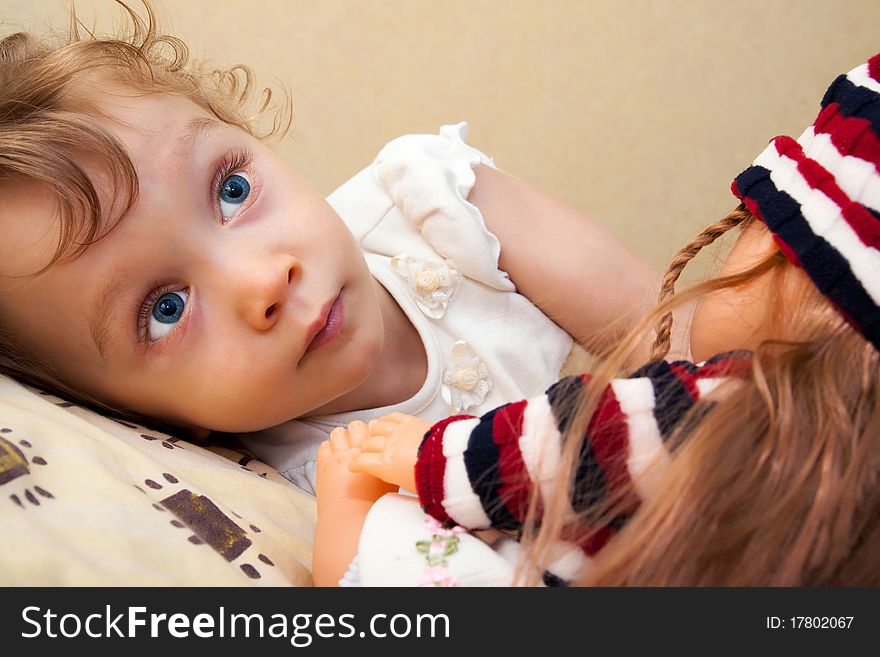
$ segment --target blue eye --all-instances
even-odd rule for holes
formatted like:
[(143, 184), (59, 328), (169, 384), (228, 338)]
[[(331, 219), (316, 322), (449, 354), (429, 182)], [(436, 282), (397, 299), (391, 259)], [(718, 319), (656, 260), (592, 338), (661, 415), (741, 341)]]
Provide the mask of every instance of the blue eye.
[(150, 311), (148, 331), (148, 336), (151, 341), (155, 341), (170, 333), (174, 326), (180, 319), (183, 313), (188, 296), (186, 291), (180, 290), (175, 292), (168, 292), (162, 295), (153, 305)]
[(229, 176), (224, 179), (221, 184), (218, 193), (218, 197), (221, 214), (224, 219), (228, 219), (232, 218), (240, 205), (245, 202), (249, 195), (251, 187), (249, 178), (246, 173), (240, 172)]

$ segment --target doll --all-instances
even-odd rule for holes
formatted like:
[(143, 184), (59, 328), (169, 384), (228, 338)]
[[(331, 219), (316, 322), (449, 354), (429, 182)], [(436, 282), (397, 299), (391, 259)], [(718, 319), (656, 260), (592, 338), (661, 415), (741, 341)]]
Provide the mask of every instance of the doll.
[[(562, 379), (538, 397), (507, 404), (479, 417), (455, 416), (434, 424), (399, 415), (338, 431), (320, 448), (315, 583), (407, 584), (774, 585), (879, 585), (876, 551), (880, 548), (880, 390), (880, 255), (880, 58), (879, 54), (834, 81), (822, 99), (820, 115), (797, 140), (777, 136), (731, 186), (741, 205), (680, 251), (664, 280), (659, 304), (593, 374)], [(718, 277), (674, 296), (677, 275), (698, 250), (735, 226), (741, 232)], [(700, 299), (689, 332), (693, 361), (667, 360), (672, 310), (695, 298)], [(627, 358), (653, 327), (657, 333), (649, 362), (625, 376)], [(500, 542), (482, 541), (467, 531), (489, 527), (509, 533)], [(417, 497), (388, 492), (383, 480), (417, 493)], [(345, 527), (346, 536), (327, 550), (338, 527)]]

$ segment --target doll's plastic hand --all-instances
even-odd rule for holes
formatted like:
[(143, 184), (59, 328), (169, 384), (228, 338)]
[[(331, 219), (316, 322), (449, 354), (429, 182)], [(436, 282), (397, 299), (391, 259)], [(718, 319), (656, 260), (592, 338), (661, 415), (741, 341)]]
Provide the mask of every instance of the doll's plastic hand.
[(387, 492), (396, 492), (397, 486), (389, 484), (367, 473), (357, 473), (349, 469), (349, 463), (360, 454), (359, 446), (369, 435), (367, 427), (363, 422), (352, 422), (348, 428), (337, 428), (332, 431), (328, 441), (323, 442), (318, 450), (316, 492), (318, 512), (320, 516), (322, 508), (326, 508), (341, 500), (360, 500), (374, 502)]
[(397, 485), (412, 492), (416, 491), (414, 476), (414, 470), (419, 448), (425, 434), (432, 427), (430, 423), (415, 417), (399, 413), (393, 413), (370, 422), (368, 426), (369, 436), (360, 442), (360, 454), (351, 460), (348, 467), (354, 472), (367, 473)]

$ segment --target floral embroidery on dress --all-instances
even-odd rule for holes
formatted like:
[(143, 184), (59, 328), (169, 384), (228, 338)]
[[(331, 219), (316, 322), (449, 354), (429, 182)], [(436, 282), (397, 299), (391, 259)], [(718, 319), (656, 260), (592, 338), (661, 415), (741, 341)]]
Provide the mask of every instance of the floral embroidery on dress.
[(488, 368), (465, 340), (459, 340), (453, 346), (451, 363), (445, 369), (441, 386), (441, 394), (453, 414), (461, 413), (472, 407), (478, 406), (484, 401), (493, 384), (488, 374)]
[(408, 282), (410, 291), (419, 309), (430, 318), (439, 319), (443, 317), (449, 302), (458, 287), (462, 277), (460, 273), (445, 262), (431, 261), (416, 259), (404, 253), (391, 259), (391, 266), (394, 271)]
[(459, 539), (458, 535), (466, 531), (460, 526), (446, 527), (436, 519), (432, 517), (425, 517), (423, 525), (432, 534), (431, 539), (418, 541), (415, 548), (425, 555), (426, 563), (422, 579), (417, 582), (415, 586), (424, 587), (458, 587), (458, 580), (449, 573), (447, 558), (458, 551)]

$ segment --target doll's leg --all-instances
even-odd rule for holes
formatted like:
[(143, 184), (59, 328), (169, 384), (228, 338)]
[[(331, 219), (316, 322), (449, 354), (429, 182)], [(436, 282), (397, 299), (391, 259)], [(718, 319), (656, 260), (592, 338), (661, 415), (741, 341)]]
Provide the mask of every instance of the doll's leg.
[(396, 491), (397, 487), (370, 475), (350, 472), (347, 464), (360, 453), (358, 445), (368, 434), (366, 425), (355, 421), (347, 430), (342, 428), (335, 429), (319, 449), (317, 467), (317, 522), (313, 552), (313, 579), (316, 586), (335, 586), (356, 554), (360, 533), (367, 514), (373, 503), (386, 493)]

